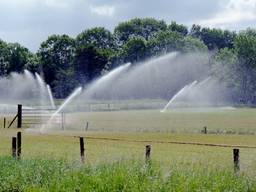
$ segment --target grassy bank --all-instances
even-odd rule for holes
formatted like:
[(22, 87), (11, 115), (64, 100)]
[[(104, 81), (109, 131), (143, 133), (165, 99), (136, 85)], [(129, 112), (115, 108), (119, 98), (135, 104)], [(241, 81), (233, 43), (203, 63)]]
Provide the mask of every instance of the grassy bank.
[(173, 166), (164, 170), (154, 163), (149, 166), (145, 165), (144, 162), (136, 161), (121, 161), (110, 164), (103, 164), (83, 166), (78, 162), (72, 163), (61, 160), (50, 160), (34, 159), (17, 161), (7, 157), (0, 157), (0, 191), (87, 191), (256, 191), (256, 184), (253, 179), (244, 175), (234, 174), (233, 170), (225, 169), (221, 170), (204, 168), (192, 167), (189, 169), (184, 169), (177, 166)]

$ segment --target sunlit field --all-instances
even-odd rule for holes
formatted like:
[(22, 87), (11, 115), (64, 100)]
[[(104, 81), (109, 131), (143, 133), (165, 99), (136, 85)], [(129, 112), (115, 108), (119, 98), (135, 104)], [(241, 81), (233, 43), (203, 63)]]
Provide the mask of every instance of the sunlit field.
[(162, 113), (158, 110), (132, 110), (96, 112), (68, 113), (65, 115), (66, 123), (66, 130), (79, 130), (83, 131), (86, 126), (86, 122), (90, 123), (87, 130), (103, 132), (101, 131), (122, 132), (142, 132), (185, 133), (200, 133), (206, 125), (208, 133), (217, 134), (252, 134), (256, 133), (256, 117), (255, 119), (256, 110), (252, 108), (242, 108), (220, 107), (218, 108), (177, 108), (171, 109), (166, 112)]
[[(151, 186), (148, 182), (149, 177), (159, 177), (156, 185), (153, 181), (152, 185), (155, 185), (170, 187), (166, 182), (166, 178), (175, 181), (177, 185), (171, 187), (177, 191), (187, 190), (179, 186), (183, 182), (188, 182), (187, 187), (203, 188), (207, 185), (212, 186), (214, 180), (223, 180), (216, 185), (216, 189), (234, 189), (233, 182), (237, 183), (237, 189), (253, 188), (256, 166), (256, 142), (255, 137), (256, 127), (255, 109), (241, 108), (209, 108), (187, 109), (172, 109), (164, 113), (156, 110), (137, 110), (93, 112), (66, 113), (64, 131), (59, 127), (49, 130), (43, 134), (22, 129), (22, 162), (19, 166), (11, 160), (11, 138), (16, 135), (17, 128), (2, 128), (2, 121), (0, 132), (0, 153), (2, 166), (5, 161), (12, 165), (18, 174), (23, 168), (30, 172), (30, 165), (33, 170), (38, 166), (43, 167), (49, 164), (57, 176), (61, 171), (58, 169), (67, 169), (66, 175), (61, 183), (54, 186), (59, 190), (65, 182), (72, 190), (76, 187), (80, 189), (84, 187), (78, 180), (75, 181), (76, 185), (72, 185), (69, 177), (79, 178), (78, 175), (92, 174), (103, 186), (105, 174), (110, 174), (110, 167), (114, 174), (124, 177), (136, 177), (137, 172), (129, 173), (130, 169), (134, 171), (139, 169), (135, 166), (145, 167), (145, 146), (150, 144), (152, 148), (151, 160), (153, 164), (152, 171), (145, 173), (145, 180), (141, 181), (145, 187), (153, 187), (156, 191), (161, 188)], [(239, 177), (232, 179), (234, 173), (232, 148), (240, 148), (240, 166)], [(79, 137), (85, 137), (85, 164), (80, 163)], [(53, 190), (54, 185), (47, 185), (43, 181), (43, 185), (35, 184), (35, 189)], [(23, 188), (27, 190), (32, 183), (27, 182)], [(203, 126), (207, 126), (207, 135), (202, 132)], [(197, 184), (199, 177), (205, 184)], [(93, 171), (93, 167), (99, 171), (99, 175)], [(204, 174), (209, 175), (208, 180), (204, 179)], [(10, 181), (3, 178), (3, 182), (7, 183)], [(42, 172), (37, 172), (43, 179)], [(4, 172), (2, 176), (10, 177)], [(139, 190), (138, 186), (132, 189)], [(125, 180), (119, 182), (123, 185)], [(172, 178), (172, 173), (177, 176)], [(8, 122), (12, 119), (10, 115)], [(56, 176), (52, 176), (53, 181)], [(88, 121), (88, 127), (85, 126)], [(117, 183), (113, 181), (112, 185)]]
[[(196, 164), (205, 163), (215, 166), (225, 166), (232, 165), (232, 149), (240, 145), (242, 152), (241, 163), (246, 165), (245, 169), (253, 165), (253, 161), (256, 149), (243, 147), (256, 147), (255, 133), (256, 129), (255, 109), (228, 109), (206, 108), (204, 109), (175, 109), (164, 113), (154, 110), (122, 111), (89, 112), (73, 113), (66, 113), (64, 131), (59, 126), (49, 130), (43, 134), (22, 130), (23, 134), (23, 158), (35, 158), (39, 157), (48, 159), (65, 158), (72, 160), (79, 160), (79, 136), (85, 137), (86, 159), (88, 163), (93, 163), (104, 161), (110, 161), (124, 159), (144, 159), (145, 144), (151, 144), (153, 152), (152, 158), (157, 161), (162, 162), (167, 166), (173, 162), (180, 164)], [(11, 137), (15, 135), (17, 130), (13, 128), (9, 129), (2, 128), (0, 138), (1, 143), (0, 150), (0, 154), (5, 155), (10, 155)], [(204, 126), (207, 126), (207, 135), (202, 132)], [(217, 146), (205, 146), (202, 144), (212, 144)], [(88, 127), (85, 126), (88, 121)]]

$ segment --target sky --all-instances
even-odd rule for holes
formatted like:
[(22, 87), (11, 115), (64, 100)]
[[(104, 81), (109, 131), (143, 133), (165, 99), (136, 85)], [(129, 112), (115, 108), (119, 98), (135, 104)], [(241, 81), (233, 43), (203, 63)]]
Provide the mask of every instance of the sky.
[(118, 23), (137, 17), (143, 18), (148, 17), (165, 20), (168, 24), (172, 21), (190, 26), (193, 24), (199, 24), (203, 26), (234, 30), (239, 31), (247, 28), (256, 26), (256, 0), (0, 0), (0, 39), (9, 42), (17, 42), (30, 49), (31, 51), (36, 52), (39, 47), (41, 42), (45, 41), (49, 35), (56, 34), (67, 34), (74, 37), (82, 31), (92, 27), (101, 26), (106, 28), (112, 31)]

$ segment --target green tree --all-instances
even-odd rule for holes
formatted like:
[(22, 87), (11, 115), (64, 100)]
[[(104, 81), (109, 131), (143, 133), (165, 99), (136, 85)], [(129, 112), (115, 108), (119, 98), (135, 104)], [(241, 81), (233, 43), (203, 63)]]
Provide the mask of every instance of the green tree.
[(7, 74), (8, 64), (9, 63), (5, 61), (4, 57), (0, 57), (0, 76), (6, 76)]
[(87, 83), (100, 76), (102, 71), (106, 66), (107, 65), (109, 60), (109, 56), (108, 51), (106, 51), (99, 49), (93, 45), (89, 44), (90, 45), (86, 45), (80, 46), (76, 48), (74, 64), (75, 66), (75, 70), (76, 76), (79, 82), (83, 85)]
[(84, 31), (77, 36), (76, 41), (76, 45), (77, 47), (91, 44), (99, 49), (107, 49), (110, 51), (111, 51), (115, 50), (116, 46), (114, 37), (111, 33), (111, 32), (102, 27), (94, 27), (96, 28), (89, 29)]
[(240, 32), (236, 38), (235, 41), (235, 49), (238, 57), (239, 63), (239, 67), (240, 71), (239, 75), (240, 75), (242, 79), (241, 86), (242, 86), (241, 91), (243, 96), (243, 100), (246, 101), (253, 100), (251, 99), (255, 97), (256, 83), (256, 31), (251, 29), (248, 29), (248, 30)]
[(177, 22), (172, 21), (170, 25), (168, 26), (168, 30), (170, 30), (174, 32), (177, 32), (184, 36), (186, 36), (188, 33), (188, 29), (185, 25), (179, 24), (175, 23)]
[[(41, 67), (46, 81), (49, 84), (54, 88), (55, 87), (59, 85), (57, 84), (62, 84), (63, 79), (66, 79), (73, 80), (74, 76), (74, 70), (72, 60), (73, 62), (74, 56), (74, 50), (75, 40), (70, 37), (66, 35), (51, 35), (53, 36), (49, 36), (47, 40), (42, 43), (40, 47), (38, 52), (38, 56), (40, 60)], [(56, 96), (64, 96), (68, 95), (70, 91), (74, 88), (75, 84), (71, 85), (67, 85), (65, 86), (70, 88), (68, 89), (58, 89), (58, 92), (54, 92)], [(65, 74), (64, 71), (69, 71)]]
[(192, 36), (188, 36), (184, 37), (182, 41), (182, 45), (180, 49), (181, 51), (186, 53), (193, 52), (205, 52), (207, 51), (207, 47), (204, 43), (204, 42), (199, 39), (191, 37)]
[(119, 23), (117, 27), (114, 30), (114, 34), (116, 37), (120, 45), (121, 44), (122, 45), (126, 43), (131, 37), (138, 36), (142, 37), (146, 40), (148, 40), (154, 36), (154, 35), (160, 31), (166, 30), (167, 28), (167, 24), (162, 20), (158, 20), (151, 18), (142, 18), (144, 19), (139, 18), (135, 18), (125, 22)]
[(154, 38), (151, 39), (148, 43), (148, 48), (151, 56), (152, 55), (157, 55), (173, 51), (177, 51), (181, 49), (183, 36), (179, 33), (170, 31), (160, 31), (160, 32), (156, 34)]
[(26, 48), (17, 43), (9, 43), (7, 48), (8, 50), (7, 60), (9, 64), (7, 71), (8, 74), (13, 71), (20, 72), (23, 70), (25, 65), (28, 61), (31, 56), (32, 58), (32, 53)]
[(193, 25), (190, 32), (190, 35), (197, 38), (201, 39), (207, 46), (209, 50), (225, 48), (225, 47), (229, 48), (233, 48), (234, 39), (237, 33), (226, 30), (217, 29), (213, 28), (214, 29), (206, 28), (202, 28), (198, 25)]
[(37, 54), (31, 54), (31, 55), (28, 59), (26, 64), (25, 64), (24, 68), (32, 72), (33, 73), (42, 71), (41, 70), (41, 68), (39, 58)]
[(0, 76), (8, 75), (7, 74), (7, 73), (9, 70), (9, 66), (8, 55), (9, 53), (8, 48), (8, 44), (0, 39)]
[(147, 44), (146, 40), (142, 37), (132, 37), (132, 39), (131, 37), (125, 45), (124, 43), (123, 50), (122, 54), (125, 59), (123, 60), (126, 62), (137, 62), (145, 58), (146, 52)]
[(234, 87), (238, 88), (239, 86), (239, 82), (237, 78), (238, 76), (237, 72), (238, 66), (238, 59), (236, 54), (234, 50), (232, 49), (226, 48), (222, 48), (224, 49), (220, 49), (218, 53), (215, 55), (214, 56), (212, 66), (211, 72), (212, 70), (212, 75), (222, 82), (225, 83), (226, 83), (226, 85), (230, 87)]
[(76, 39), (76, 47), (74, 64), (75, 66), (75, 73), (78, 80), (83, 85), (89, 82), (98, 77), (101, 73), (103, 69), (109, 67), (111, 58), (114, 57), (117, 51), (117, 47), (115, 39), (111, 32), (101, 27), (98, 27), (86, 30), (79, 34)]

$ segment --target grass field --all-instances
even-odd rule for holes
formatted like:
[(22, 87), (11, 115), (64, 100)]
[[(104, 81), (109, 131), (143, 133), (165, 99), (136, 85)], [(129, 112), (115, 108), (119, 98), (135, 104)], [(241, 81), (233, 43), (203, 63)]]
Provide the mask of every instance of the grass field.
[[(65, 131), (60, 131), (54, 130), (44, 135), (23, 131), (22, 156), (23, 161), (29, 161), (32, 159), (40, 159), (47, 162), (55, 162), (62, 161), (81, 166), (79, 154), (79, 140), (77, 136), (85, 136), (86, 160), (86, 164), (90, 168), (115, 163), (113, 170), (118, 169), (119, 162), (144, 162), (145, 145), (152, 144), (152, 161), (160, 167), (153, 170), (160, 171), (164, 176), (172, 169), (177, 176), (177, 187), (172, 189), (177, 189), (178, 185), (184, 180), (189, 186), (202, 187), (199, 183), (201, 178), (204, 184), (213, 187), (214, 180), (206, 181), (204, 177), (204, 170), (206, 170), (206, 178), (210, 179), (212, 173), (216, 180), (221, 179), (229, 186), (233, 183), (245, 189), (249, 186), (253, 186), (255, 176), (256, 164), (256, 141), (254, 133), (256, 132), (256, 109), (209, 109), (188, 110), (178, 110), (161, 113), (155, 110), (135, 111), (91, 112), (66, 114), (66, 122)], [(11, 152), (11, 137), (16, 135), (17, 129), (0, 129), (0, 155), (3, 157), (10, 156)], [(240, 164), (241, 170), (238, 177), (233, 180), (230, 175), (233, 171), (232, 148), (240, 148)], [(128, 163), (124, 163), (124, 172), (118, 171), (124, 178), (127, 173), (127, 166), (136, 169)], [(210, 133), (205, 135), (201, 133), (203, 126), (207, 126)], [(87, 120), (89, 123), (89, 129), (87, 132), (83, 129)], [(221, 189), (232, 191), (230, 187), (224, 188), (220, 188), (216, 187), (216, 191), (222, 191)], [(160, 181), (159, 185), (164, 185), (164, 179)], [(84, 170), (75, 173), (81, 175)], [(217, 181), (216, 186), (223, 185)], [(184, 188), (179, 191), (190, 191)], [(101, 176), (95, 180), (102, 180)], [(92, 175), (97, 174), (92, 171)], [(223, 178), (219, 178), (223, 173)], [(239, 187), (236, 191), (241, 191)], [(106, 170), (103, 168), (104, 175)], [(79, 182), (79, 179), (74, 182)]]
[(132, 132), (159, 132), (190, 133), (200, 133), (204, 126), (207, 126), (209, 133), (238, 134), (252, 134), (256, 133), (256, 109), (244, 108), (239, 109), (227, 108), (200, 108), (196, 109), (191, 108), (189, 109), (183, 108), (185, 109), (176, 109), (170, 110), (166, 113), (162, 113), (158, 110), (143, 110), (129, 111), (95, 112), (73, 113), (67, 113), (66, 115), (67, 129), (76, 130), (83, 130), (87, 121), (89, 124), (89, 129), (93, 131)]

